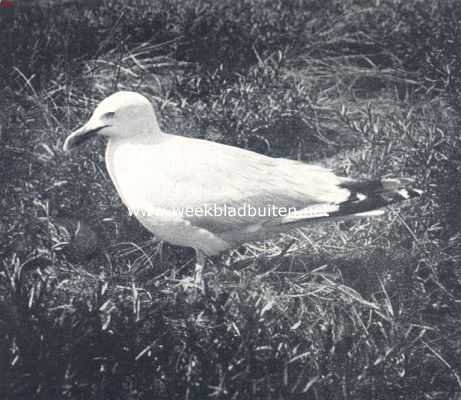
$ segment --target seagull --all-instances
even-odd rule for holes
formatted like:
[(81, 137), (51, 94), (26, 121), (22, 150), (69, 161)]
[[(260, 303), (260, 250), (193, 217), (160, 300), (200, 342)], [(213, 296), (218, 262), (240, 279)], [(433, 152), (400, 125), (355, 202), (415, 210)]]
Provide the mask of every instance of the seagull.
[(147, 98), (137, 92), (119, 91), (106, 98), (97, 106), (88, 122), (68, 136), (64, 144), (65, 152), (92, 138), (100, 135), (108, 138), (105, 156), (106, 166), (113, 184), (126, 207), (142, 224), (158, 238), (176, 245), (194, 248), (196, 253), (196, 263), (193, 281), (196, 286), (203, 288), (203, 270), (207, 258), (236, 247), (246, 242), (259, 240), (316, 222), (382, 215), (382, 207), (421, 195), (421, 191), (411, 188), (411, 180), (404, 178), (360, 180), (337, 176), (330, 169), (282, 158), (274, 158), (244, 149), (201, 139), (164, 133), (160, 129), (152, 104)]

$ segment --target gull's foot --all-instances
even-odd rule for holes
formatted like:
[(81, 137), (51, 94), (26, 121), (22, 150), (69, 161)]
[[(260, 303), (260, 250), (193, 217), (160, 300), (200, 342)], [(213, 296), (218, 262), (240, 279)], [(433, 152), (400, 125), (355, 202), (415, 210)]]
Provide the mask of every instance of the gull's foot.
[(205, 296), (206, 292), (206, 287), (202, 272), (203, 272), (203, 266), (197, 263), (194, 273), (192, 277), (187, 277), (180, 280), (178, 284), (186, 295), (187, 300), (191, 302), (196, 302)]
[(205, 285), (203, 281), (200, 282), (196, 281), (194, 277), (186, 277), (180, 280), (179, 279), (178, 285), (182, 290), (186, 292), (192, 290), (196, 290), (202, 293), (203, 294), (205, 294)]
[(235, 271), (239, 271), (244, 269), (252, 265), (257, 266), (264, 258), (265, 257), (261, 255), (254, 257), (237, 261), (228, 265), (228, 268)]

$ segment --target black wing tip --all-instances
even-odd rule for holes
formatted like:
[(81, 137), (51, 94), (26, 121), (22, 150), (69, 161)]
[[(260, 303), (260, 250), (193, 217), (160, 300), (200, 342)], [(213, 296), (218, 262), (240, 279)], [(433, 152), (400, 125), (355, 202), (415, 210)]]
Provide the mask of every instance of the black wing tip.
[(415, 180), (408, 178), (385, 178), (387, 179), (369, 180), (359, 180), (342, 182), (340, 186), (350, 191), (349, 199), (339, 204), (339, 208), (336, 214), (347, 215), (367, 212), (375, 210), (397, 203), (421, 196), (424, 192), (410, 186)]
[(364, 199), (366, 197), (370, 197), (382, 194), (394, 193), (405, 190), (409, 193), (402, 192), (402, 197), (407, 198), (417, 197), (423, 194), (422, 190), (415, 189), (411, 186), (414, 182), (414, 180), (410, 178), (383, 178), (385, 179), (363, 180), (350, 180), (341, 182), (339, 186), (350, 191), (350, 197), (349, 201), (355, 201)]

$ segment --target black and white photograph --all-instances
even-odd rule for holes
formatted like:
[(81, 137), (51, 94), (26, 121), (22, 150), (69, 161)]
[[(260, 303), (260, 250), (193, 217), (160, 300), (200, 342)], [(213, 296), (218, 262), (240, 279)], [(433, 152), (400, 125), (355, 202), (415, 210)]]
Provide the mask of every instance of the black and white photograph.
[(0, 400), (461, 400), (461, 2), (457, 0), (0, 0)]

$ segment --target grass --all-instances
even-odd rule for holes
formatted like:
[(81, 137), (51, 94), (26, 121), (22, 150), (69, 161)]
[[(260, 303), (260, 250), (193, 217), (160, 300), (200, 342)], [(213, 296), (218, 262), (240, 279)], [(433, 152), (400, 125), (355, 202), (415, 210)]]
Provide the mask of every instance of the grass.
[[(234, 1), (182, 0), (154, 2), (109, 0), (98, 2), (17, 2), (13, 9), (0, 9), (0, 180), (2, 188), (0, 230), (0, 397), (6, 399), (256, 399), (458, 399), (461, 392), (460, 298), (460, 142), (458, 132), (460, 116), (460, 5), (455, 1), (338, 1)], [(69, 130), (82, 123), (99, 100), (118, 89), (137, 90), (154, 101), (163, 129), (252, 149), (270, 155), (319, 162), (342, 174), (358, 177), (410, 176), (425, 193), (422, 198), (390, 209), (383, 218), (313, 226), (261, 243), (251, 243), (222, 256), (206, 270), (207, 296), (196, 302), (177, 283), (194, 269), (190, 250), (157, 245), (122, 205), (105, 170), (102, 142), (69, 155), (62, 152), (62, 143)]]

